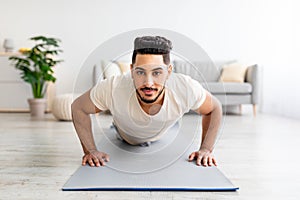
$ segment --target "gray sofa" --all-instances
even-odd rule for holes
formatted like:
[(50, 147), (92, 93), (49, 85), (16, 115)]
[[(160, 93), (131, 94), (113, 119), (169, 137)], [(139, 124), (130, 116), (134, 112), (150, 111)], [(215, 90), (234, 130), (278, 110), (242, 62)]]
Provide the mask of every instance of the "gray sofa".
[[(259, 73), (258, 66), (256, 65), (249, 66), (246, 71), (245, 79), (244, 83), (228, 82), (219, 82), (219, 78), (222, 71), (222, 66), (229, 62), (196, 62), (174, 61), (173, 64), (175, 73), (182, 73), (190, 76), (201, 83), (203, 87), (213, 94), (220, 101), (224, 108), (225, 111), (228, 106), (239, 106), (241, 112), (241, 105), (246, 104), (253, 104), (253, 114), (256, 115), (256, 109), (260, 99), (259, 94), (260, 94), (259, 89), (260, 89), (259, 82)], [(96, 84), (96, 82), (104, 78), (103, 75), (103, 69), (105, 69), (109, 66), (101, 66), (101, 62), (94, 66), (93, 77), (93, 83)]]
[(190, 76), (194, 79), (200, 82), (204, 88), (211, 92), (221, 103), (224, 107), (228, 106), (232, 106), (239, 105), (240, 109), (242, 104), (253, 104), (253, 114), (256, 115), (257, 104), (259, 103), (259, 96), (260, 92), (259, 91), (260, 87), (259, 82), (259, 74), (258, 65), (254, 65), (247, 67), (244, 83), (230, 82), (219, 82), (219, 78), (221, 74), (223, 65), (231, 62), (194, 62), (189, 63), (184, 61), (174, 61), (174, 71), (177, 73), (181, 73), (186, 74)]

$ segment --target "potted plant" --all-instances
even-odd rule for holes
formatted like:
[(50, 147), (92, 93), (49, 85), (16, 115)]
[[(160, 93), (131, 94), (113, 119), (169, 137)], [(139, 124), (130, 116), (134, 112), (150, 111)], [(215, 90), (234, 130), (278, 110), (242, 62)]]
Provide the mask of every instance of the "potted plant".
[(63, 61), (55, 59), (55, 56), (62, 52), (59, 48), (60, 39), (55, 38), (51, 38), (43, 36), (29, 38), (36, 43), (31, 49), (23, 48), (20, 49), (21, 56), (13, 56), (9, 57), (16, 69), (21, 70), (21, 77), (23, 80), (31, 85), (33, 95), (34, 99), (28, 99), (31, 115), (32, 117), (41, 118), (43, 117), (46, 109), (46, 99), (44, 98), (47, 88), (47, 83), (51, 82), (55, 83), (56, 79), (53, 75), (53, 67)]

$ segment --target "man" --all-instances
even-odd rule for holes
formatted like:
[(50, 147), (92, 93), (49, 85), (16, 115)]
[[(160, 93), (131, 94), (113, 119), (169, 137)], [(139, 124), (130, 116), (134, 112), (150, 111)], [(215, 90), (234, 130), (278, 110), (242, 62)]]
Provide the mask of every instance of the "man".
[(172, 67), (170, 63), (170, 52), (172, 48), (172, 42), (163, 37), (155, 36), (146, 36), (136, 38), (134, 44), (134, 49), (132, 57), (131, 72), (125, 75), (113, 77), (102, 81), (74, 101), (72, 105), (72, 110), (73, 122), (77, 133), (82, 145), (84, 153), (82, 160), (82, 166), (87, 163), (91, 166), (104, 166), (109, 160), (109, 155), (103, 152), (97, 150), (92, 134), (90, 114), (98, 113), (109, 109), (113, 117), (114, 124), (120, 137), (126, 142), (132, 145), (137, 145), (153, 142), (157, 140), (187, 112), (192, 109), (197, 113), (202, 115), (202, 140), (199, 150), (191, 153), (189, 157), (189, 161), (196, 160), (196, 165), (208, 166), (217, 165), (214, 157), (212, 153), (220, 124), (222, 114), (222, 110), (219, 102), (196, 81), (185, 75), (181, 74), (172, 73)]

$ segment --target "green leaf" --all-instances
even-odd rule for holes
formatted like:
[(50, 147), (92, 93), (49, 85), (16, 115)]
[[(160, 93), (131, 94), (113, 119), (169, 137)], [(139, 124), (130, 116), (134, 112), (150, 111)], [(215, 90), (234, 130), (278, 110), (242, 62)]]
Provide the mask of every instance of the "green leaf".
[(47, 82), (55, 82), (56, 78), (53, 75), (54, 72), (52, 68), (58, 63), (63, 62), (63, 60), (55, 59), (51, 56), (51, 57), (48, 56), (52, 55), (56, 56), (63, 52), (59, 47), (60, 39), (42, 36), (37, 36), (29, 39), (37, 43), (31, 48), (32, 49), (21, 56), (13, 56), (9, 57), (9, 61), (10, 60), (17, 70), (20, 70), (20, 75), (23, 80), (31, 84), (32, 90), (34, 97), (39, 98), (43, 97), (46, 89), (45, 84)]

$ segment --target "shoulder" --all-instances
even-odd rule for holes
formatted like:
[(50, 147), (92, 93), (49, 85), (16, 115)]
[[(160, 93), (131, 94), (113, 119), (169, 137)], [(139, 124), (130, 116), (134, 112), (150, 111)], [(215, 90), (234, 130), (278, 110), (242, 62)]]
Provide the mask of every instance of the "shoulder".
[(134, 86), (131, 85), (133, 85), (130, 74), (129, 75), (125, 74), (127, 75), (114, 76), (100, 81), (92, 88), (91, 93), (93, 93), (96, 98), (97, 95), (97, 98), (112, 98), (113, 96), (113, 94), (115, 94), (123, 90), (126, 91), (127, 91)]
[(186, 75), (178, 73), (173, 73), (169, 78), (169, 79), (166, 85), (167, 89), (170, 91), (170, 95), (179, 100), (177, 101), (180, 102), (184, 102), (184, 105), (189, 109), (193, 108), (193, 109), (198, 106), (199, 107), (203, 102), (205, 100), (206, 92), (205, 90), (199, 82)]
[(131, 76), (126, 75), (123, 75), (119, 76), (115, 76), (102, 80), (95, 85), (91, 90), (90, 93), (90, 97), (93, 103), (101, 110), (112, 109), (113, 101), (119, 101), (124, 99), (124, 97), (129, 96), (128, 93), (130, 92), (130, 88), (133, 88), (131, 78)]

